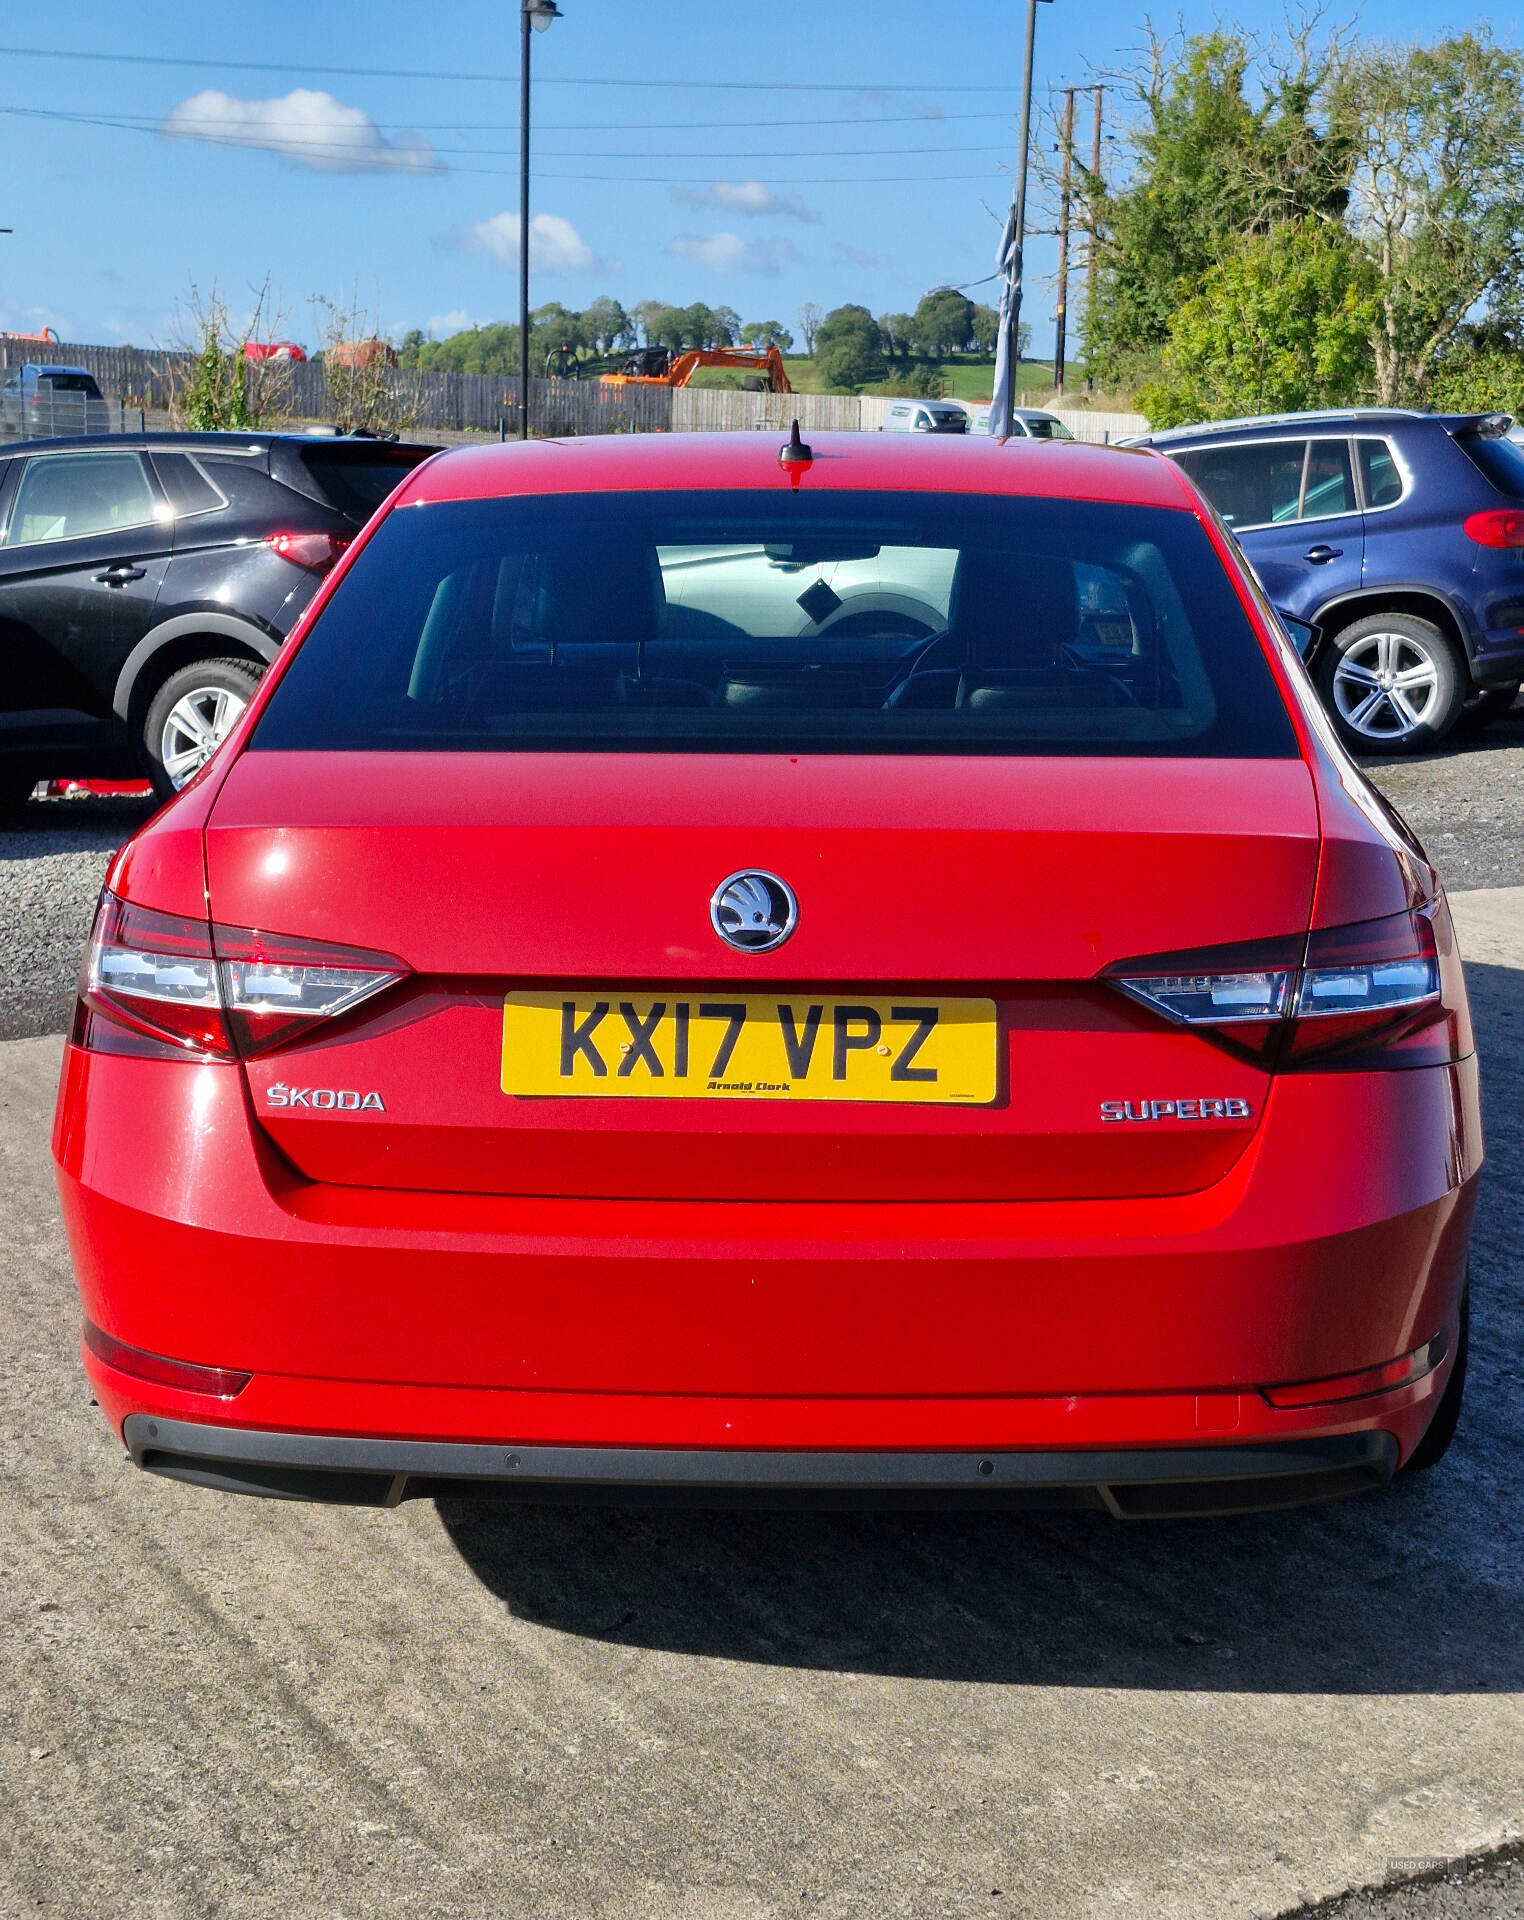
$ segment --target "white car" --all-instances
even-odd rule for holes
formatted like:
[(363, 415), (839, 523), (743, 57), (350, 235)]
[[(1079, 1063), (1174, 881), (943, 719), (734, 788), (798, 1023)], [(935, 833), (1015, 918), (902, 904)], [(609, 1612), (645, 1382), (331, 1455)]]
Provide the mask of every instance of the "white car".
[(886, 432), (909, 433), (965, 433), (969, 426), (969, 417), (965, 409), (953, 401), (910, 400), (895, 400), (888, 408), (881, 430)]
[[(1075, 437), (1065, 424), (1053, 414), (1039, 409), (1018, 408), (1014, 410), (1011, 437), (1025, 437), (1043, 440), (1073, 441)], [(985, 406), (976, 411), (970, 431), (975, 434), (988, 435), (991, 407)]]

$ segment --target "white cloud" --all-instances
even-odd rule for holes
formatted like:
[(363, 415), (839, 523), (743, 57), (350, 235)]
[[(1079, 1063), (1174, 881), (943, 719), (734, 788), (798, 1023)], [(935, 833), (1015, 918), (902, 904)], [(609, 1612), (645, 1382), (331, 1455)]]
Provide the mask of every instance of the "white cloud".
[(423, 330), (430, 338), (444, 338), (480, 325), (466, 310), (458, 309), (443, 314), (432, 315), (425, 321)]
[[(531, 264), (545, 270), (569, 272), (597, 271), (601, 264), (572, 224), (561, 216), (544, 213), (531, 216), (529, 237)], [(520, 221), (516, 213), (505, 212), (463, 230), (458, 236), (460, 244), (468, 249), (486, 252), (503, 265), (516, 265), (519, 253)]]
[(821, 216), (809, 208), (797, 197), (781, 197), (760, 181), (716, 182), (705, 188), (674, 187), (671, 194), (679, 203), (696, 207), (713, 207), (747, 216), (783, 215), (810, 223), (819, 223)]
[(708, 236), (678, 235), (668, 241), (666, 250), (669, 254), (692, 261), (717, 273), (741, 272), (766, 276), (776, 276), (781, 266), (797, 257), (795, 250), (788, 241), (749, 242), (730, 232), (720, 232)]
[(207, 89), (181, 102), (158, 124), (161, 135), (260, 149), (317, 170), (344, 172), (378, 171), (435, 172), (442, 166), (429, 143), (413, 133), (386, 138), (363, 110), (342, 104), (326, 91), (297, 89), (280, 98), (242, 101), (218, 90)]

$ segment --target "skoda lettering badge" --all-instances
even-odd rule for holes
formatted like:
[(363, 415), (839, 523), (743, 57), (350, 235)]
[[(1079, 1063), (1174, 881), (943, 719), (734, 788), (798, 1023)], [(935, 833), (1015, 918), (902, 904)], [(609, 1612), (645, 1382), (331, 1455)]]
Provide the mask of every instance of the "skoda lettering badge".
[(742, 870), (720, 883), (709, 904), (712, 925), (721, 939), (734, 948), (748, 952), (766, 952), (781, 946), (793, 932), (797, 921), (797, 902), (790, 888), (775, 875), (757, 870)]

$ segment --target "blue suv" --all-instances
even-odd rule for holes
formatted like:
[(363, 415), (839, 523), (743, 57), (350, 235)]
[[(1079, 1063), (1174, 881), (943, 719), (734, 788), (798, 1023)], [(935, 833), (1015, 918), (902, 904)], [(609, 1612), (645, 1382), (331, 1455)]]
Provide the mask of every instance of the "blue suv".
[(1222, 516), (1281, 613), (1314, 629), (1306, 657), (1345, 743), (1361, 753), (1408, 753), (1431, 747), (1454, 730), (1474, 730), (1508, 710), (1524, 680), (1524, 448), (1507, 439), (1507, 415), (1438, 415), (1391, 409), (1359, 409), (1260, 417), (1154, 432), (1127, 443), (1155, 448), (1177, 461)]

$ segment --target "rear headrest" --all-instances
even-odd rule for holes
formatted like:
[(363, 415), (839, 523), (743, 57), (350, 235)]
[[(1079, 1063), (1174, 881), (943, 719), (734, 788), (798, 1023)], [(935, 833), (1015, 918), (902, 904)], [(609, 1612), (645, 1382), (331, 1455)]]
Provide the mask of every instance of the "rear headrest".
[(658, 558), (653, 546), (632, 544), (604, 544), (583, 554), (551, 553), (542, 557), (535, 637), (559, 645), (585, 643), (642, 645), (658, 638), (666, 625), (667, 605)]
[(949, 625), (953, 641), (962, 641), (968, 662), (991, 669), (1042, 669), (1056, 665), (1060, 648), (1076, 640), (1078, 625), (1077, 594), (1072, 562), (1053, 556), (984, 549), (964, 549), (960, 554), (953, 585)]

